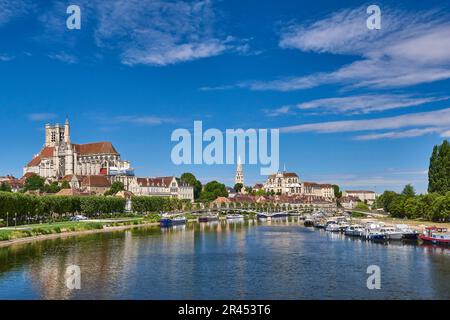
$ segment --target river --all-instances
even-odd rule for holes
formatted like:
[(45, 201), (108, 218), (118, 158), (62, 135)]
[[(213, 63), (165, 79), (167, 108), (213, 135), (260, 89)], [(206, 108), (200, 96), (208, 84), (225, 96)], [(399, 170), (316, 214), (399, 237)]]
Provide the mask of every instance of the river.
[[(151, 227), (49, 240), (0, 248), (0, 299), (450, 299), (450, 249), (416, 244), (392, 243), (386, 244), (369, 242), (302, 226), (300, 221), (280, 221), (258, 222), (250, 220), (245, 222), (195, 223), (168, 229)], [(81, 289), (69, 290), (66, 285), (65, 272), (69, 265), (79, 265), (81, 273)], [(368, 290), (366, 282), (369, 275), (366, 269), (371, 265), (379, 266), (381, 289)]]

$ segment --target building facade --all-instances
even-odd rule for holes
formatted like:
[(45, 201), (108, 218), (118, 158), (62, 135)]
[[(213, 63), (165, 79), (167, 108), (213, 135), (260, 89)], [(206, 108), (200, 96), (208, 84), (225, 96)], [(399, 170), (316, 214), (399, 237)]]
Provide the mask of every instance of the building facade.
[(270, 175), (264, 184), (263, 189), (267, 192), (273, 193), (281, 195), (286, 195), (290, 196), (295, 195), (301, 195), (321, 197), (328, 199), (333, 199), (335, 198), (333, 185), (329, 184), (323, 184), (312, 182), (302, 182), (297, 174), (292, 172), (285, 172), (279, 172), (275, 174)]
[(120, 155), (110, 142), (100, 142), (84, 144), (75, 144), (71, 142), (70, 127), (69, 119), (66, 119), (64, 126), (57, 124), (53, 126), (46, 124), (45, 129), (45, 143), (43, 148), (23, 169), (23, 174), (34, 173), (49, 180), (58, 180), (68, 175), (79, 175), (83, 176), (94, 175), (111, 175), (118, 174), (133, 175), (133, 170), (131, 169), (130, 162), (121, 160)]
[(136, 195), (147, 196), (155, 196), (175, 198), (183, 200), (188, 200), (192, 202), (194, 201), (194, 190), (193, 186), (183, 183), (180, 179), (173, 176), (166, 177), (142, 178), (135, 177), (131, 181), (127, 190)]
[(376, 198), (376, 194), (374, 191), (364, 190), (345, 190), (342, 195), (345, 197), (353, 197), (357, 198), (362, 202), (364, 202), (370, 205), (371, 205), (375, 202)]

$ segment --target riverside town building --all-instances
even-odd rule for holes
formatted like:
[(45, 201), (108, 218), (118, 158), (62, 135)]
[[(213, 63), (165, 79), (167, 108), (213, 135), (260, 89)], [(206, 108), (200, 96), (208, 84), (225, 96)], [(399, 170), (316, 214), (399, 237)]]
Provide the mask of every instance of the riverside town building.
[(120, 155), (111, 142), (98, 142), (83, 144), (72, 143), (70, 125), (67, 117), (64, 126), (57, 124), (53, 126), (49, 124), (45, 124), (45, 142), (43, 147), (23, 169), (24, 179), (35, 174), (45, 178), (47, 183), (64, 180), (68, 181), (72, 189), (95, 194), (102, 194), (110, 188), (112, 182), (117, 181), (123, 182), (126, 189), (138, 195), (157, 196), (194, 200), (193, 187), (185, 184), (175, 177), (140, 178), (136, 177), (129, 161), (122, 160)]

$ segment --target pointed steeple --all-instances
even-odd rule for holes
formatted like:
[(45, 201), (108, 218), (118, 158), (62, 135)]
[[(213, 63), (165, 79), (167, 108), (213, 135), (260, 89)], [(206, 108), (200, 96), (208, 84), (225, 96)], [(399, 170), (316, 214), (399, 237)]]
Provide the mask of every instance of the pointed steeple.
[(244, 176), (243, 171), (242, 164), (241, 160), (240, 155), (238, 155), (237, 166), (235, 177), (235, 184), (240, 183), (243, 185), (244, 185)]
[(68, 116), (66, 113), (66, 118), (64, 128), (64, 140), (66, 144), (70, 143), (70, 125)]

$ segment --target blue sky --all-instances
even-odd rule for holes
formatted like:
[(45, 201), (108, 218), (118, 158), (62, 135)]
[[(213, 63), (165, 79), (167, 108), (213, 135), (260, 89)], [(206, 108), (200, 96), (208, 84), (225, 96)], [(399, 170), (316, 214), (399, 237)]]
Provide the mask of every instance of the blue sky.
[[(428, 161), (433, 145), (450, 136), (450, 7), (439, 1), (390, 1), (378, 2), (346, 1), (345, 6), (337, 1), (153, 1), (53, 1), (38, 3), (26, 0), (0, 0), (0, 134), (4, 137), (0, 159), (0, 175), (11, 173), (21, 177), (22, 168), (42, 146), (44, 139), (43, 125), (48, 122), (63, 122), (66, 114), (71, 118), (73, 142), (112, 141), (125, 159), (131, 160), (139, 176), (170, 175), (190, 171), (203, 181), (217, 179), (232, 186), (235, 167), (230, 165), (173, 165), (169, 154), (174, 144), (169, 139), (175, 128), (192, 129), (194, 120), (202, 120), (204, 128), (280, 128), (280, 162), (290, 171), (297, 172), (302, 180), (335, 183), (344, 188), (371, 189), (381, 193), (384, 189), (399, 190), (407, 183), (412, 183), (420, 193), (426, 190)], [(66, 29), (66, 8), (70, 3), (81, 6), (81, 30)], [(375, 3), (381, 7), (381, 30), (368, 30), (366, 7)], [(259, 166), (244, 165), (246, 183), (251, 184), (265, 180), (259, 173)]]

